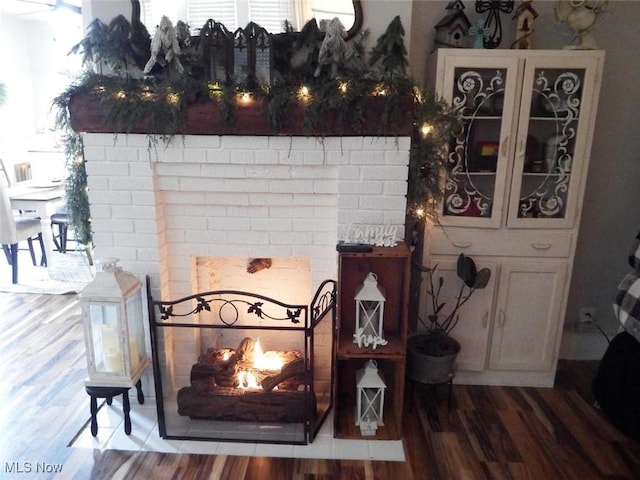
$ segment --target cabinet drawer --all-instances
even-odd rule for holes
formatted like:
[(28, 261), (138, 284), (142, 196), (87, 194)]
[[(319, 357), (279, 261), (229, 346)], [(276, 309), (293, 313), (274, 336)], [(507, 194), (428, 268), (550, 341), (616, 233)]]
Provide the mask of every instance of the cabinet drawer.
[(453, 255), (464, 253), (469, 255), (547, 257), (568, 257), (571, 251), (572, 239), (572, 234), (564, 232), (545, 232), (541, 233), (529, 231), (505, 232), (488, 231), (469, 229), (458, 229), (448, 228), (444, 230), (440, 228), (431, 228), (427, 238), (427, 249), (430, 254)]

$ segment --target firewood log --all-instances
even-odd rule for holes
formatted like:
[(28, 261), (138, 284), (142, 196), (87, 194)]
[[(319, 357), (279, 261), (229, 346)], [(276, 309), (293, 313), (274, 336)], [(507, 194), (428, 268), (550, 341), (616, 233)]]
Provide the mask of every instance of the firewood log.
[(270, 391), (282, 382), (290, 378), (304, 373), (304, 359), (300, 358), (297, 358), (284, 366), (278, 374), (266, 377), (261, 381), (261, 385), (265, 391)]

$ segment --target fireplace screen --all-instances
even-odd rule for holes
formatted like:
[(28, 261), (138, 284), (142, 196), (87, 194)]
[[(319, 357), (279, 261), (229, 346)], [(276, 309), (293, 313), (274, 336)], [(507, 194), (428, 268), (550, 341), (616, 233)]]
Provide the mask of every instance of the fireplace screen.
[(232, 290), (218, 290), (196, 294), (173, 301), (150, 301), (151, 338), (160, 434), (163, 438), (301, 444), (311, 443), (331, 408), (332, 390), (333, 333), (335, 318), (335, 280), (326, 280), (318, 289), (310, 305), (291, 305), (257, 294)]

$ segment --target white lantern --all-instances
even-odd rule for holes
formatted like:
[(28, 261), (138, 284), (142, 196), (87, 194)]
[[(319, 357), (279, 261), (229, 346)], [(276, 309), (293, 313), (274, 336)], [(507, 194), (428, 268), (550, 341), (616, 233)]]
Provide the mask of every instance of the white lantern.
[(383, 426), (384, 400), (386, 386), (378, 372), (377, 363), (373, 360), (369, 360), (364, 367), (356, 372), (357, 397), (356, 406), (356, 426), (359, 426), (363, 436), (374, 436), (378, 426)]
[(82, 307), (88, 370), (88, 378), (84, 383), (89, 387), (134, 387), (138, 383), (142, 374), (150, 362), (146, 347), (144, 323), (146, 317), (145, 310), (146, 301), (143, 297), (142, 284), (135, 276), (122, 270), (117, 264), (118, 259), (106, 259), (98, 262), (98, 271), (93, 281), (85, 287), (79, 295)]
[(383, 326), (385, 297), (383, 289), (377, 284), (377, 277), (375, 273), (369, 271), (363, 283), (357, 290), (355, 295), (356, 309), (356, 323), (353, 341), (360, 347), (373, 347), (374, 349), (379, 345), (385, 345), (388, 343), (383, 336)]

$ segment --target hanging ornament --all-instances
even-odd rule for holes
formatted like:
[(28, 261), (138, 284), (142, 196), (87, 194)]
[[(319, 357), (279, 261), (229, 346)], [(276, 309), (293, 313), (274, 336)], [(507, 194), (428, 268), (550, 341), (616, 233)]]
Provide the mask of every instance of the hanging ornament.
[(485, 39), (491, 35), (491, 31), (484, 26), (484, 20), (478, 20), (475, 26), (472, 26), (469, 30), (469, 35), (474, 38), (473, 48), (480, 49), (484, 47), (484, 43)]
[(484, 28), (489, 29), (490, 34), (483, 37), (483, 42), (484, 48), (492, 49), (496, 48), (500, 45), (502, 38), (502, 29), (500, 13), (512, 13), (514, 6), (514, 0), (476, 0), (475, 8), (477, 13), (488, 13), (487, 17), (484, 24)]

